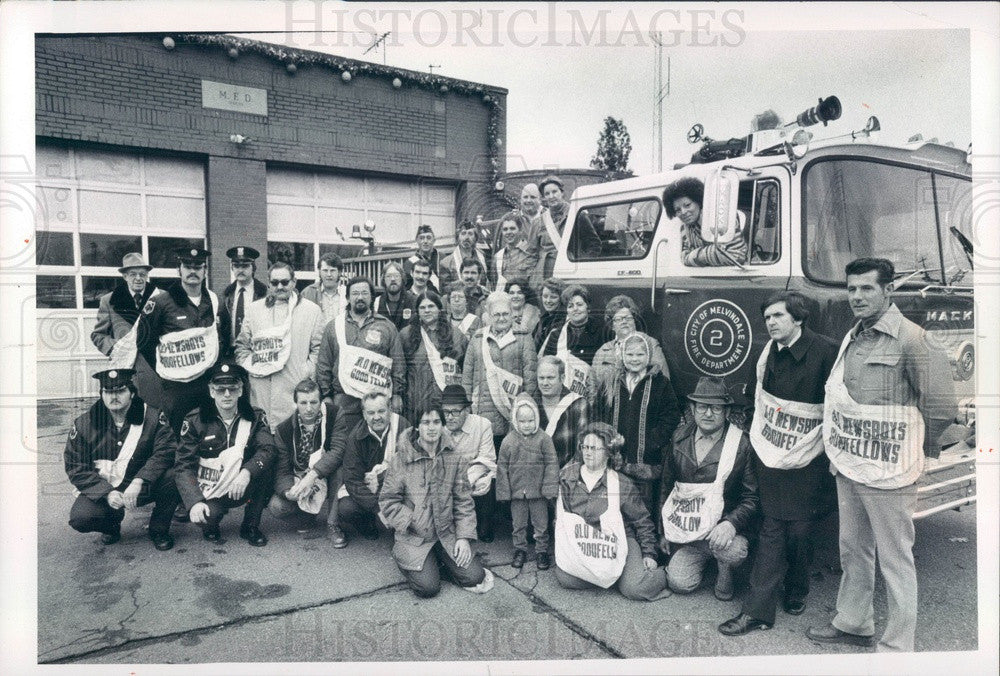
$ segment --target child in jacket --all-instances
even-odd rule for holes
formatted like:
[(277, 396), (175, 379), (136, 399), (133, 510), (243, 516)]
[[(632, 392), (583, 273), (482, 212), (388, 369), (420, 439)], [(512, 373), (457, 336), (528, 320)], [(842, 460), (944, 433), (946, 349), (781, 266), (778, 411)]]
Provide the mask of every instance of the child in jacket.
[(548, 510), (548, 501), (557, 497), (559, 464), (552, 438), (539, 426), (540, 415), (536, 404), (530, 395), (523, 393), (515, 398), (512, 409), (510, 430), (501, 443), (497, 462), (496, 493), (497, 501), (510, 501), (513, 529), (512, 538), (515, 551), (512, 566), (521, 568), (527, 557), (527, 529), (530, 523), (534, 530), (537, 568), (541, 570), (549, 568), (551, 564), (548, 550), (550, 540)]

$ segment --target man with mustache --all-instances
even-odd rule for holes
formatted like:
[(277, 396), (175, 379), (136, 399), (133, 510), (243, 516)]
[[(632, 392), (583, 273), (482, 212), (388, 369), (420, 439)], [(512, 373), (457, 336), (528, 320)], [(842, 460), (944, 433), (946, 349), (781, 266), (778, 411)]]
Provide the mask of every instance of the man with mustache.
[[(390, 398), (390, 409), (397, 413), (402, 409), (402, 397), (393, 393), (405, 390), (405, 357), (396, 327), (389, 319), (373, 310), (372, 299), (374, 286), (369, 278), (355, 276), (347, 284), (348, 311), (340, 315), (327, 325), (324, 331), (315, 375), (324, 399), (332, 402), (338, 411), (330, 457), (324, 463), (326, 476), (337, 473), (330, 486), (335, 495), (338, 489), (347, 436), (362, 418), (361, 400), (368, 394), (378, 391)], [(328, 518), (329, 536), (335, 548), (346, 545), (346, 538), (338, 525), (337, 501), (333, 500)]]
[(404, 276), (402, 267), (398, 262), (390, 261), (383, 266), (381, 276), (385, 290), (375, 298), (373, 306), (374, 312), (384, 316), (390, 320), (398, 331), (408, 324), (416, 310), (416, 295), (412, 292), (403, 288)]
[(314, 373), (325, 324), (322, 311), (318, 305), (300, 296), (295, 290), (295, 277), (291, 265), (280, 261), (273, 264), (268, 273), (270, 287), (266, 297), (251, 304), (235, 346), (235, 360), (250, 373), (250, 392), (252, 405), (265, 411), (274, 427), (291, 416), (295, 409), (291, 394), (297, 384)]
[(134, 370), (128, 369), (109, 369), (93, 374), (100, 384), (100, 399), (85, 413), (75, 420), (70, 430), (65, 451), (65, 470), (78, 494), (70, 512), (69, 526), (80, 532), (101, 532), (101, 543), (109, 545), (119, 541), (125, 510), (155, 502), (149, 522), (148, 534), (156, 549), (163, 551), (171, 549), (175, 542), (168, 532), (175, 507), (180, 501), (175, 484), (173, 467), (177, 439), (159, 410), (145, 404), (137, 395), (133, 383)]
[(218, 360), (221, 341), (219, 326), (220, 303), (216, 294), (208, 289), (205, 283), (209, 251), (196, 247), (180, 249), (177, 253), (179, 278), (143, 305), (137, 328), (137, 345), (139, 353), (155, 368), (163, 391), (161, 410), (167, 415), (173, 428), (178, 430), (186, 414), (205, 400), (207, 372)]

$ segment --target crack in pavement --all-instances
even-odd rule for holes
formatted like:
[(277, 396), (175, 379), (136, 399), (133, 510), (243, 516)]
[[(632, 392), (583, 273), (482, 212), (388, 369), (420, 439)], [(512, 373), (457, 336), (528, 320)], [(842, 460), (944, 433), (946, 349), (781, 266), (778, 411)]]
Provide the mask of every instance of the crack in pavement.
[[(398, 582), (371, 590), (335, 599), (300, 605), (285, 609), (242, 617), (230, 621), (153, 636), (126, 640), (120, 644), (98, 648), (49, 660), (39, 660), (38, 664), (64, 664), (76, 662), (84, 658), (102, 656), (126, 651), (138, 647), (175, 640), (179, 638), (206, 633), (212, 633), (222, 630), (256, 623), (285, 616), (306, 610), (310, 610), (406, 588), (407, 582)], [(95, 633), (106, 631), (106, 627), (99, 630), (89, 630)], [(133, 616), (140, 608), (136, 607), (129, 617)], [(123, 630), (126, 618), (119, 623)]]
[(496, 577), (503, 581), (516, 591), (520, 593), (530, 600), (532, 604), (562, 623), (565, 627), (585, 640), (591, 642), (610, 657), (625, 659), (625, 655), (575, 622), (536, 594), (534, 590), (538, 583), (537, 570), (535, 574), (535, 581), (530, 590), (524, 591), (511, 582), (520, 575), (520, 572), (511, 578), (504, 577), (497, 572), (493, 571)]

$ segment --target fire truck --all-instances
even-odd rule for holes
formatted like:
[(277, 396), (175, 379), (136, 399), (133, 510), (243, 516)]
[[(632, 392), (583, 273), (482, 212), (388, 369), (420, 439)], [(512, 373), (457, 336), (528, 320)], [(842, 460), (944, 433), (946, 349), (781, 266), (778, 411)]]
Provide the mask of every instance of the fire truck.
[[(897, 271), (893, 300), (906, 317), (925, 328), (929, 340), (949, 358), (961, 414), (941, 438), (942, 457), (927, 463), (915, 519), (975, 502), (973, 246), (971, 228), (972, 202), (971, 168), (966, 151), (932, 142), (893, 147), (873, 142), (880, 122), (872, 116), (863, 129), (821, 140), (807, 129), (840, 118), (841, 104), (830, 96), (797, 116), (795, 121), (726, 140), (709, 139), (700, 124), (692, 127), (687, 140), (701, 145), (689, 161), (666, 172), (575, 189), (553, 276), (588, 286), (597, 309), (615, 294), (632, 296), (642, 310), (646, 332), (660, 339), (678, 396), (690, 393), (701, 375), (723, 376), (748, 404), (754, 366), (769, 337), (760, 310), (761, 302), (778, 290), (800, 290), (811, 302), (809, 326), (839, 342), (855, 322), (846, 300), (844, 266), (858, 257), (881, 257), (893, 261)], [(663, 202), (664, 188), (685, 176), (700, 179), (706, 188), (701, 217), (702, 233), (725, 232), (731, 223), (746, 245), (746, 259), (727, 258), (722, 265), (696, 267), (684, 264), (681, 220), (669, 218)], [(592, 231), (600, 237), (600, 248), (593, 246)], [(584, 228), (590, 245), (581, 246)]]

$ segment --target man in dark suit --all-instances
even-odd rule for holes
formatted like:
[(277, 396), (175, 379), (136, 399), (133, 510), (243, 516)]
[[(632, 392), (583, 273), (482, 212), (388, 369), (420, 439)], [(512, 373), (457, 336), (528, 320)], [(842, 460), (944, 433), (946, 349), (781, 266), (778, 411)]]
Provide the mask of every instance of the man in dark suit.
[[(92, 342), (102, 354), (111, 357), (114, 346), (131, 332), (137, 321), (141, 310), (157, 289), (149, 280), (149, 272), (152, 268), (139, 253), (128, 253), (123, 257), (122, 266), (118, 270), (122, 277), (116, 284), (112, 292), (103, 295), (100, 299), (96, 324), (91, 334)], [(135, 388), (145, 402), (157, 408), (161, 406), (159, 381), (151, 365), (143, 355), (127, 356), (123, 354), (120, 362), (113, 365), (122, 368), (134, 369), (136, 373), (132, 379)], [(131, 356), (132, 363), (126, 363)]]
[(247, 309), (252, 302), (265, 297), (268, 290), (267, 286), (255, 278), (256, 260), (261, 255), (256, 249), (246, 246), (237, 246), (227, 250), (226, 254), (231, 260), (230, 266), (235, 279), (223, 290), (223, 302), (220, 311), (220, 322), (224, 343), (223, 358), (232, 358), (235, 341), (239, 334)]
[(797, 291), (775, 293), (762, 304), (762, 313), (771, 338), (758, 362), (750, 438), (754, 448), (753, 463), (757, 479), (763, 518), (755, 564), (750, 578), (750, 589), (740, 614), (718, 627), (724, 635), (739, 635), (773, 626), (779, 593), (783, 596), (783, 608), (789, 615), (799, 615), (805, 610), (805, 598), (809, 590), (808, 551), (812, 528), (825, 503), (822, 494), (831, 490), (828, 459), (824, 452), (821, 430), (825, 393), (824, 386), (836, 359), (838, 346), (831, 338), (815, 333), (804, 325), (808, 316), (807, 299)]

